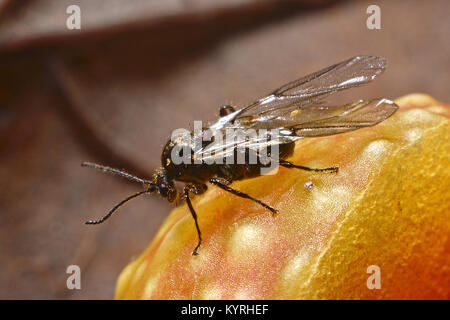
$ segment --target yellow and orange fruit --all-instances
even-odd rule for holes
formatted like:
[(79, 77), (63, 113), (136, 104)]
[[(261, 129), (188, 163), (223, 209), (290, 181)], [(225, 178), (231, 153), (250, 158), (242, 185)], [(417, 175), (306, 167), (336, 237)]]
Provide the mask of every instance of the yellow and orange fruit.
[[(205, 194), (194, 199), (193, 204), (197, 212), (204, 240), (197, 257), (190, 255), (197, 242), (195, 227), (186, 204), (176, 207), (166, 220), (150, 245), (140, 257), (125, 268), (118, 280), (115, 298), (122, 299), (405, 299), (450, 298), (450, 107), (426, 95), (414, 94), (397, 99), (400, 110), (390, 118), (376, 126), (338, 135), (304, 140), (297, 143), (294, 155), (288, 160), (294, 163), (312, 167), (339, 166), (339, 174), (317, 174), (294, 169), (279, 168), (276, 174), (233, 183), (233, 188), (249, 194), (278, 209), (280, 214), (274, 219), (270, 212), (251, 201), (239, 198), (213, 186)], [(371, 274), (366, 271), (371, 264), (380, 267), (381, 289), (369, 289), (366, 284)]]

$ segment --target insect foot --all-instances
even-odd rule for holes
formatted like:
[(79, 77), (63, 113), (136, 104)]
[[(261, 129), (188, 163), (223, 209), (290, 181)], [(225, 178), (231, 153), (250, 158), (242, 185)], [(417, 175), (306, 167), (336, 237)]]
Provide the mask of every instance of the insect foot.
[(279, 215), (279, 211), (275, 209), (273, 209), (272, 214), (273, 219), (274, 218), (278, 216)]

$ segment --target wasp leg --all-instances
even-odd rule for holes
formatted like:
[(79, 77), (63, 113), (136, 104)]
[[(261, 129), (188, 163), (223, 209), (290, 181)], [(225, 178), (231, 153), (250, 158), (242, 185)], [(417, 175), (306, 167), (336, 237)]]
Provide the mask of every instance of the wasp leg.
[(287, 168), (295, 168), (304, 170), (309, 171), (320, 172), (337, 173), (338, 171), (338, 167), (332, 167), (319, 169), (317, 168), (311, 168), (303, 166), (296, 165), (284, 160), (279, 159), (279, 165), (280, 165)]
[(189, 193), (190, 191), (195, 193), (195, 194), (199, 193), (199, 191), (197, 187), (193, 185), (186, 185), (184, 189), (184, 195), (191, 214), (194, 220), (198, 236), (198, 242), (192, 253), (192, 255), (198, 255), (198, 250), (202, 243), (201, 232), (198, 224), (197, 215), (193, 207), (191, 202)]
[(251, 200), (259, 204), (265, 208), (271, 211), (273, 216), (275, 216), (278, 212), (277, 210), (273, 208), (259, 200), (252, 197), (244, 193), (234, 189), (220, 182), (219, 179), (213, 178), (212, 177), (209, 181), (213, 184), (228, 192), (240, 197)]

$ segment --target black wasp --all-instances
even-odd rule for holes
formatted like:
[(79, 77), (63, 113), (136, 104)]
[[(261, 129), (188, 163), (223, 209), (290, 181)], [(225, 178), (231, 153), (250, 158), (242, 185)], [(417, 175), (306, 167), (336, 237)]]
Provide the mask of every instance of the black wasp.
[[(348, 104), (332, 106), (326, 105), (324, 98), (339, 91), (370, 82), (386, 68), (386, 60), (373, 56), (357, 56), (284, 85), (267, 96), (243, 108), (236, 110), (230, 106), (221, 107), (219, 120), (208, 128), (216, 133), (230, 129), (278, 129), (278, 165), (288, 168), (295, 168), (309, 171), (337, 173), (338, 167), (317, 169), (294, 164), (284, 160), (292, 154), (295, 141), (302, 138), (332, 135), (375, 125), (391, 116), (399, 107), (393, 102), (386, 99), (359, 100)], [(256, 145), (267, 143), (267, 139), (260, 142), (257, 137), (221, 145), (220, 152), (211, 152), (211, 144), (217, 149), (217, 143), (204, 144), (198, 149), (192, 148), (191, 157), (202, 161), (195, 163), (187, 163), (176, 164), (171, 159), (172, 150), (186, 142), (170, 139), (162, 151), (162, 167), (156, 171), (151, 180), (142, 179), (123, 171), (91, 163), (85, 163), (81, 165), (119, 175), (142, 184), (145, 189), (126, 198), (116, 205), (102, 219), (86, 221), (86, 224), (99, 224), (111, 216), (114, 211), (126, 202), (143, 194), (158, 193), (170, 202), (175, 202), (178, 194), (173, 181), (185, 182), (184, 196), (195, 223), (199, 240), (193, 252), (196, 256), (202, 240), (196, 214), (190, 199), (190, 194), (202, 194), (207, 190), (207, 181), (237, 196), (254, 201), (270, 211), (275, 215), (277, 210), (259, 200), (228, 186), (234, 181), (255, 177), (261, 174), (262, 163), (251, 164), (247, 163), (240, 164), (216, 163), (211, 164), (210, 160), (219, 159), (235, 152), (241, 144)]]

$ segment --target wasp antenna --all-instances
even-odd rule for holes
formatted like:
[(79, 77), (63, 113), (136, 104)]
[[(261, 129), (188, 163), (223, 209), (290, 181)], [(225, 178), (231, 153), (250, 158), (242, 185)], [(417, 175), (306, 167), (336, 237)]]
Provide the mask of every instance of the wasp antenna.
[(101, 218), (97, 220), (89, 220), (84, 223), (86, 224), (93, 225), (102, 223), (103, 222), (109, 218), (117, 209), (130, 200), (140, 196), (141, 194), (156, 192), (157, 188), (153, 186), (152, 187), (142, 191), (136, 193), (128, 197), (117, 204), (104, 216)]
[(83, 167), (87, 167), (92, 168), (108, 173), (110, 173), (121, 176), (130, 180), (133, 181), (144, 184), (150, 185), (154, 185), (154, 182), (149, 180), (143, 179), (133, 175), (121, 170), (112, 168), (105, 166), (93, 163), (88, 162), (84, 162), (80, 165)]

